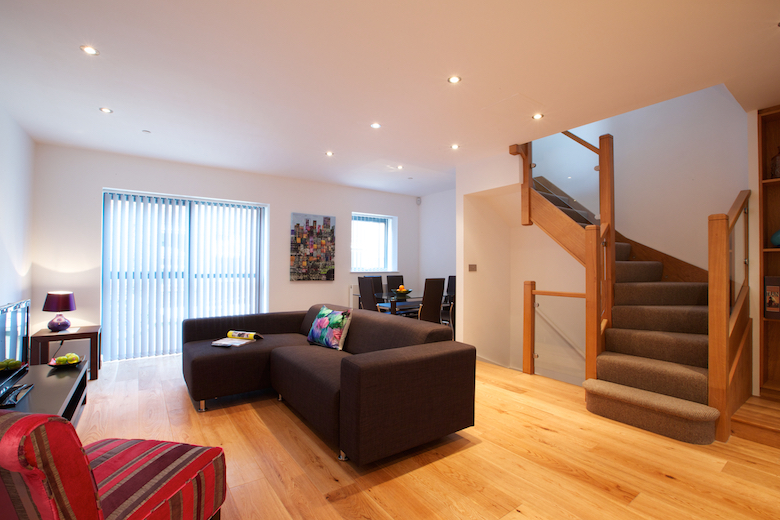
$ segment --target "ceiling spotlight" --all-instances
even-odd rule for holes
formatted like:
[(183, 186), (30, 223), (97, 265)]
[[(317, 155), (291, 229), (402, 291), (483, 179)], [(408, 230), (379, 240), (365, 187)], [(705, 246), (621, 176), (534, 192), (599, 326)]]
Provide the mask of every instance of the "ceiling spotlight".
[(332, 151), (328, 151), (327, 150), (326, 155), (330, 157), (331, 156), (333, 156), (333, 152)]
[(399, 170), (403, 169), (403, 165), (400, 165), (396, 168)]
[(459, 83), (461, 80), (461, 78), (457, 76), (452, 76), (448, 78), (448, 82), (454, 84)]
[(83, 52), (89, 55), (94, 56), (99, 55), (99, 51), (93, 47), (87, 45), (83, 45), (79, 47)]
[(113, 110), (109, 108), (105, 107), (101, 107), (99, 110), (104, 113), (108, 114), (113, 113)]
[(152, 132), (149, 130), (142, 130), (142, 133), (145, 133), (149, 134)]
[(538, 120), (544, 117), (543, 114), (539, 113), (532, 115), (532, 119), (537, 120)]
[(453, 144), (452, 143), (451, 147), (454, 151), (455, 150), (459, 148), (459, 145), (457, 144)]
[(382, 126), (378, 123), (373, 123), (369, 126), (371, 126), (371, 128), (377, 129), (381, 127)]

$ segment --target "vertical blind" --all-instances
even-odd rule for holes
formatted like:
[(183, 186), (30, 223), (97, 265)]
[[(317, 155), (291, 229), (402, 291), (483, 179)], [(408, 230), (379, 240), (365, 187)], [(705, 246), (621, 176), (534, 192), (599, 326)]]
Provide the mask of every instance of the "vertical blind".
[(105, 192), (104, 199), (102, 292), (102, 358), (108, 361), (177, 353), (181, 351), (181, 323), (184, 318), (259, 312), (260, 258), (260, 222), (262, 207), (258, 206), (141, 195)]

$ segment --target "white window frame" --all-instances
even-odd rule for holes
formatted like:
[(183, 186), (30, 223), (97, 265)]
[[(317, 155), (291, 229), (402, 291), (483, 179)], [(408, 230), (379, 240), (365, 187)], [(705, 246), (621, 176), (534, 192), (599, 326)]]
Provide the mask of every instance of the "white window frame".
[[(351, 272), (360, 273), (396, 272), (398, 264), (398, 220), (397, 216), (373, 214), (358, 212), (353, 212), (351, 220)], [(373, 255), (384, 257), (375, 265), (366, 265), (361, 263), (361, 244), (357, 243), (360, 232), (354, 227), (357, 221), (374, 221), (385, 225), (384, 236), (377, 237), (384, 248), (384, 255)]]

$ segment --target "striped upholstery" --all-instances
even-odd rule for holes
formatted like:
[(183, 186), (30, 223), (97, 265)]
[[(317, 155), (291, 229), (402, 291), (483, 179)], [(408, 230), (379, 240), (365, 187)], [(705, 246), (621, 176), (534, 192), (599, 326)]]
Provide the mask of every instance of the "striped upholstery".
[(62, 417), (6, 411), (0, 411), (0, 496), (0, 515), (3, 520), (52, 519), (82, 520), (159, 519), (207, 519), (216, 515), (225, 498), (226, 485), (223, 449), (160, 441), (107, 439), (83, 447), (72, 425)]

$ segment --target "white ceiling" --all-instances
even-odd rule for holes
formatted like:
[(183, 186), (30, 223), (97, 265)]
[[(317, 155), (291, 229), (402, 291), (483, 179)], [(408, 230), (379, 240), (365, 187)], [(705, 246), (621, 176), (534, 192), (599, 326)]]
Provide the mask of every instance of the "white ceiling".
[[(422, 195), (453, 188), (457, 166), (508, 151), (507, 147), (722, 83), (747, 111), (780, 104), (780, 3), (776, 0), (592, 0), (587, 2), (554, 0), (384, 0), (279, 1), (245, 0), (71, 0), (0, 0), (0, 104), (34, 140), (253, 172), (319, 180), (410, 195)], [(84, 43), (98, 48), (101, 55), (92, 58), (78, 50)], [(453, 73), (464, 79), (455, 86), (445, 80)], [(540, 122), (530, 119), (535, 111), (546, 114)], [(100, 106), (112, 107), (114, 114), (101, 114)], [(373, 121), (383, 124), (377, 131), (368, 127)]]

